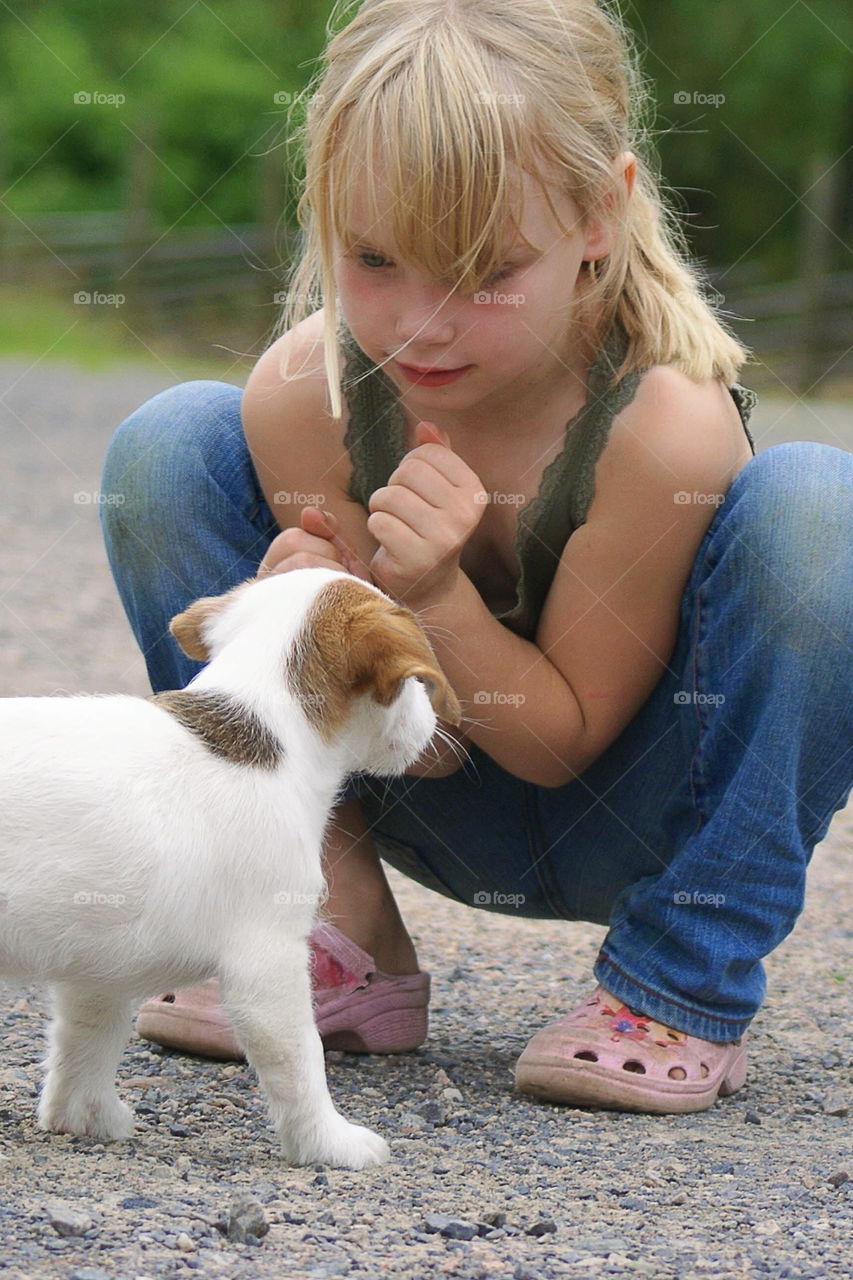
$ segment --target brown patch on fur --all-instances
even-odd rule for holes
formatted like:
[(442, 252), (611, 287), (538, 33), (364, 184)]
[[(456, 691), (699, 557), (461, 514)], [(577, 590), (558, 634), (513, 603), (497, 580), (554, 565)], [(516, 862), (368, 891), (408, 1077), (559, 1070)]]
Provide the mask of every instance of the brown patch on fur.
[(197, 599), (185, 610), (170, 621), (170, 630), (183, 651), (191, 658), (206, 663), (212, 656), (203, 635), (207, 625), (215, 616), (231, 604), (235, 593), (240, 592), (258, 579), (252, 578), (238, 585), (222, 595)]
[(413, 612), (387, 600), (353, 578), (343, 578), (321, 589), (306, 617), (288, 671), (288, 679), (312, 725), (327, 742), (346, 722), (353, 697), (369, 691), (377, 702), (388, 707), (398, 695), (404, 679), (414, 676), (423, 680), (437, 716), (451, 724), (460, 725), (461, 709)]
[(279, 741), (252, 712), (224, 694), (205, 691), (182, 690), (161, 692), (147, 699), (173, 716), (185, 727), (196, 735), (210, 751), (233, 764), (270, 769), (276, 768), (283, 754), (283, 749)]

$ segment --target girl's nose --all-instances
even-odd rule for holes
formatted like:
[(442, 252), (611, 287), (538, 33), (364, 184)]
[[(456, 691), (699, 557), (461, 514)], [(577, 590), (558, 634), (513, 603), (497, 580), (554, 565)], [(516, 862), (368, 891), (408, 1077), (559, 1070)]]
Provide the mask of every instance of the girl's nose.
[(397, 312), (396, 329), (397, 337), (401, 346), (409, 344), (416, 348), (420, 345), (445, 345), (451, 342), (455, 335), (455, 324), (453, 318), (453, 299), (448, 296), (451, 288), (440, 286), (414, 290), (401, 302)]

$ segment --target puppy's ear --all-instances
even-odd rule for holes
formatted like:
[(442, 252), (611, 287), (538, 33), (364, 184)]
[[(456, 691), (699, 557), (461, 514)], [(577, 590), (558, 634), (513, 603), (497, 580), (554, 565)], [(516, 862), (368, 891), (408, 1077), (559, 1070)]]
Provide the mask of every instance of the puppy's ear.
[(207, 623), (220, 612), (223, 606), (223, 597), (206, 597), (195, 601), (183, 612), (172, 619), (170, 623), (170, 630), (185, 654), (191, 658), (206, 663), (212, 656), (203, 636)]
[(456, 726), (461, 722), (460, 706), (412, 612), (396, 605), (355, 578), (343, 577), (323, 588), (306, 618), (305, 637), (288, 665), (288, 677), (311, 723), (327, 739), (346, 723), (353, 696), (370, 692), (380, 705), (389, 706), (400, 692), (403, 680), (414, 675), (423, 680), (437, 716)]
[(212, 654), (205, 638), (205, 633), (210, 622), (232, 603), (235, 593), (242, 590), (257, 579), (252, 578), (246, 581), (222, 595), (213, 597), (203, 597), (193, 602), (186, 610), (172, 618), (170, 625), (170, 631), (186, 655), (195, 660), (206, 663), (210, 661)]
[(360, 679), (366, 687), (372, 689), (374, 698), (383, 706), (389, 706), (399, 694), (404, 680), (415, 676), (424, 683), (434, 710), (439, 718), (455, 726), (461, 723), (461, 709), (456, 696), (440, 668), (425, 636), (414, 617), (409, 611), (397, 608), (392, 612), (376, 612), (375, 618), (369, 621), (357, 647), (357, 659), (361, 668)]

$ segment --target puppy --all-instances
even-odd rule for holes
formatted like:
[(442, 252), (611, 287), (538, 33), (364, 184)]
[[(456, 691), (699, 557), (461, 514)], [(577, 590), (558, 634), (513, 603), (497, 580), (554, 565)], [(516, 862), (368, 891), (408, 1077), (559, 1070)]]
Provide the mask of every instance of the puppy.
[(156, 991), (192, 985), (218, 974), (231, 1023), (265, 1093), (286, 1160), (358, 1169), (383, 1162), (390, 1154), (384, 1139), (338, 1114), (327, 1091), (323, 1052), (312, 1014), (307, 938), (324, 890), (320, 852), (329, 815), (348, 774), (399, 775), (426, 750), (440, 718), (458, 725), (460, 707), (413, 615), (361, 580), (331, 570), (305, 569), (248, 581), (220, 597), (200, 599), (172, 621), (171, 630), (185, 652), (207, 664), (185, 689), (144, 699), (121, 695), (0, 699), (0, 976), (48, 982), (55, 1006), (37, 1122), (42, 1129), (110, 1139), (130, 1137), (134, 1115), (116, 1094), (115, 1075), (138, 1000)]

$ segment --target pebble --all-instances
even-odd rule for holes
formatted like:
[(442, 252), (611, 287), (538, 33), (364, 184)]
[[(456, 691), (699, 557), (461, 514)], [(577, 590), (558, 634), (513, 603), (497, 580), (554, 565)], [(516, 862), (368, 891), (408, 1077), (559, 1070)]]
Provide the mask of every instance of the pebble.
[(541, 1219), (525, 1229), (525, 1234), (537, 1238), (541, 1237), (547, 1234), (556, 1232), (557, 1228), (556, 1223), (550, 1219)]
[(399, 1117), (399, 1128), (401, 1132), (418, 1133), (425, 1131), (431, 1127), (427, 1119), (421, 1114), (410, 1111), (405, 1111)]
[(436, 1233), (453, 1240), (470, 1240), (479, 1234), (479, 1229), (476, 1223), (442, 1214), (434, 1213), (426, 1215), (424, 1220), (425, 1230), (432, 1234)]
[(232, 1199), (227, 1216), (217, 1224), (232, 1242), (247, 1243), (250, 1236), (258, 1240), (268, 1233), (269, 1225), (263, 1207), (255, 1198), (247, 1195), (237, 1195)]
[(48, 1221), (60, 1237), (80, 1237), (93, 1228), (92, 1218), (86, 1213), (61, 1205), (52, 1205), (47, 1207)]
[(849, 1115), (850, 1111), (850, 1105), (848, 1100), (840, 1094), (831, 1094), (825, 1100), (823, 1106), (824, 1113), (830, 1116), (845, 1117)]
[(447, 1123), (448, 1117), (448, 1110), (438, 1102), (433, 1100), (428, 1100), (416, 1108), (415, 1114), (421, 1117), (426, 1121), (434, 1125), (443, 1125)]

